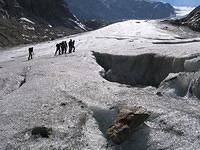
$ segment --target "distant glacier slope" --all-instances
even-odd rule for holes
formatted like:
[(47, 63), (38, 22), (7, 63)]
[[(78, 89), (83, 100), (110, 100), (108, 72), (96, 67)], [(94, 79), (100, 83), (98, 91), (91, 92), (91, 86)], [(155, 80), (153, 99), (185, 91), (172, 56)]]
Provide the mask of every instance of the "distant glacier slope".
[(184, 17), (190, 13), (195, 7), (180, 7), (174, 6), (176, 15), (176, 18), (179, 18)]

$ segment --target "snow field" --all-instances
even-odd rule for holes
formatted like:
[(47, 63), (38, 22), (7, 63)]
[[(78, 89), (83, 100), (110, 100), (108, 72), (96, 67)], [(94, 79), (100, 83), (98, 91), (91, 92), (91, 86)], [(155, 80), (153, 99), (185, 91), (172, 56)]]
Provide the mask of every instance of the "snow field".
[[(27, 48), (33, 45), (15, 48), (11, 50), (1, 52), (0, 59), (0, 65), (1, 81), (8, 78), (9, 82), (0, 82), (1, 87), (0, 98), (0, 129), (1, 133), (0, 138), (1, 142), (0, 149), (36, 149), (40, 150), (51, 149), (78, 149), (82, 150), (91, 149), (120, 149), (127, 150), (136, 148), (140, 150), (146, 149), (150, 150), (163, 149), (182, 149), (191, 150), (200, 148), (200, 144), (199, 140), (200, 132), (199, 112), (200, 108), (199, 101), (192, 97), (185, 99), (178, 96), (175, 98), (163, 95), (162, 97), (156, 95), (157, 89), (151, 86), (131, 87), (125, 84), (121, 84), (114, 82), (110, 82), (101, 77), (99, 72), (105, 69), (98, 65), (92, 51), (103, 53), (108, 53), (114, 55), (126, 55), (123, 62), (127, 62), (128, 56), (147, 55), (154, 52), (156, 57), (163, 56), (163, 59), (172, 58), (180, 59), (188, 57), (199, 52), (198, 48), (200, 43), (196, 42), (173, 44), (153, 44), (153, 42), (171, 41), (175, 40), (182, 41), (177, 35), (157, 27), (157, 21), (132, 20), (111, 25), (102, 29), (72, 36), (57, 40), (34, 45), (35, 56), (33, 60), (27, 62)], [(136, 105), (145, 107), (152, 114), (146, 123), (137, 130), (129, 140), (121, 145), (112, 145), (104, 136), (105, 129), (112, 120), (115, 114), (115, 107)], [(55, 51), (55, 44), (61, 41), (65, 40), (69, 41), (70, 37), (76, 41), (76, 53), (68, 54), (60, 56), (53, 56)], [(53, 128), (53, 132), (49, 139), (35, 138), (30, 135), (30, 131), (33, 127), (43, 125)], [(118, 61), (122, 57), (112, 56), (111, 61), (117, 73), (126, 69), (126, 64)], [(141, 64), (133, 72), (137, 74), (137, 70), (144, 67), (142, 62), (145, 62), (145, 58), (141, 58)], [(15, 87), (7, 95), (5, 91), (8, 87)], [(20, 84), (23, 79), (19, 76), (24, 74), (25, 81), (22, 85)], [(185, 68), (194, 69), (189, 66), (194, 62), (189, 62)], [(179, 84), (175, 84), (169, 89), (172, 89)], [(181, 84), (188, 80), (186, 76), (184, 82), (180, 81)], [(154, 72), (148, 73), (154, 77)], [(181, 65), (184, 69), (184, 64), (182, 61)], [(162, 62), (156, 62), (158, 66)], [(121, 70), (120, 65), (123, 67)]]

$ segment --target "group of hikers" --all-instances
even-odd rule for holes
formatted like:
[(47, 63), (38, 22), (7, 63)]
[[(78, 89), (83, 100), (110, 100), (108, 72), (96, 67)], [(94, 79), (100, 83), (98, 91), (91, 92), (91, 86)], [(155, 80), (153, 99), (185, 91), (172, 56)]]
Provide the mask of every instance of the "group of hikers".
[[(70, 42), (69, 40), (68, 45), (66, 41), (62, 41), (61, 43), (56, 44), (56, 49), (55, 56), (58, 52), (59, 55), (66, 54), (67, 53), (67, 49), (69, 46), (69, 53), (75, 52), (75, 40), (70, 39)], [(33, 48), (34, 47), (31, 47), (28, 49), (29, 53), (28, 60), (33, 59), (33, 53), (34, 55)]]
[(65, 53), (66, 55), (67, 51), (68, 46), (69, 47), (69, 53), (75, 52), (75, 48), (74, 43), (75, 45), (75, 40), (71, 41), (73, 40), (71, 38), (70, 41), (69, 41), (67, 46), (67, 42), (66, 41), (62, 41), (61, 43), (56, 44), (56, 49), (55, 56), (57, 53), (57, 51), (59, 55), (61, 55)]

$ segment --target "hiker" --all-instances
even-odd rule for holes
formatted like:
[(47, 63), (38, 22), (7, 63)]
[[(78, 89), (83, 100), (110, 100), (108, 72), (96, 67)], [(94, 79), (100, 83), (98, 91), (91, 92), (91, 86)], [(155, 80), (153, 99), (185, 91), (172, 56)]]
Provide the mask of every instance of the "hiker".
[(33, 59), (33, 55), (32, 57), (33, 53), (33, 47), (31, 47), (28, 49), (29, 53), (28, 60)]
[(61, 46), (61, 54), (64, 54), (65, 50), (65, 45), (63, 40), (60, 44)]
[(56, 50), (55, 55), (56, 55), (58, 51), (60, 56), (61, 53), (60, 48), (60, 44), (58, 42), (56, 45)]
[(67, 51), (67, 43), (68, 42), (64, 41), (65, 49), (64, 53), (65, 52), (66, 55)]
[(72, 45), (72, 51), (75, 52), (75, 48), (74, 43), (75, 45), (75, 40), (73, 40)]
[(67, 42), (66, 41), (62, 41), (61, 45), (62, 53), (63, 55), (65, 53), (66, 55), (67, 49)]
[(68, 44), (69, 48), (69, 53), (72, 53), (73, 43), (72, 39), (71, 38)]

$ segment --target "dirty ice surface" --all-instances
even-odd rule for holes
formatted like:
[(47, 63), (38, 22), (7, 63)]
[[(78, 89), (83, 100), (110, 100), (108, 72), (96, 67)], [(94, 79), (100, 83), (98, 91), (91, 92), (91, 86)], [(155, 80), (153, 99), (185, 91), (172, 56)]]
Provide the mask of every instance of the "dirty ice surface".
[[(61, 39), (33, 45), (16, 47), (11, 49), (0, 52), (0, 136), (0, 149), (47, 150), (58, 150), (62, 149), (71, 150), (116, 150), (120, 149), (125, 150), (165, 150), (195, 150), (200, 149), (200, 102), (196, 97), (184, 98), (180, 97), (174, 98), (167, 96), (160, 96), (156, 95), (156, 88), (149, 86), (142, 86), (132, 87), (127, 85), (114, 82), (110, 82), (101, 77), (99, 73), (103, 69), (97, 63), (91, 51), (116, 55), (137, 55), (147, 53), (156, 53), (162, 55), (177, 57), (187, 57), (199, 53), (200, 44), (198, 34), (188, 33), (188, 29), (182, 28), (176, 28), (172, 26), (158, 23), (157, 21), (134, 20), (117, 23), (98, 30), (75, 35)], [(132, 105), (143, 106), (151, 113), (150, 117), (145, 123), (145, 125), (139, 127), (130, 139), (121, 145), (115, 145), (105, 138), (105, 132), (113, 118), (115, 114), (115, 108)], [(56, 43), (66, 40), (69, 41), (70, 37), (76, 41), (76, 51), (75, 53), (58, 56), (54, 56), (55, 48)], [(38, 126), (52, 127), (52, 134), (47, 138), (35, 137), (31, 135), (31, 129)], [(27, 62), (27, 50), (29, 46), (34, 46), (34, 59)]]

